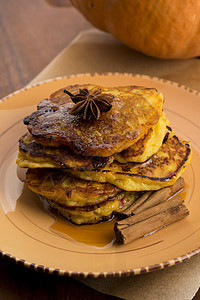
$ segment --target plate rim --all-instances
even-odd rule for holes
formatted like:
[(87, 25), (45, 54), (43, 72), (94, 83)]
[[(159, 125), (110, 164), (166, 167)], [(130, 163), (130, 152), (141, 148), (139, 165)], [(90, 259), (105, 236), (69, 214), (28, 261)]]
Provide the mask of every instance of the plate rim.
[[(76, 278), (98, 278), (119, 277), (123, 277), (147, 273), (158, 270), (173, 266), (186, 260), (200, 253), (200, 247), (188, 253), (184, 254), (179, 257), (163, 262), (157, 263), (153, 265), (140, 267), (141, 268), (127, 270), (115, 271), (108, 272), (108, 271), (101, 272), (95, 271), (97, 272), (76, 271), (76, 272), (68, 270), (46, 267), (46, 266), (30, 262), (12, 255), (0, 249), (0, 257), (7, 259), (19, 265), (38, 271), (55, 275), (58, 275)], [(14, 96), (32, 88), (34, 88), (44, 84), (65, 79), (87, 76), (125, 76), (145, 78), (151, 80), (156, 80), (166, 84), (174, 85), (178, 88), (181, 88), (200, 97), (200, 91), (191, 88), (183, 84), (178, 83), (178, 82), (154, 76), (137, 73), (119, 72), (91, 72), (93, 73), (85, 72), (87, 73), (82, 73), (60, 76), (40, 81), (36, 83), (26, 85), (26, 86), (7, 95), (0, 99), (0, 103), (5, 101)]]
[(57, 81), (64, 79), (74, 78), (78, 77), (87, 76), (114, 76), (123, 75), (133, 77), (138, 77), (161, 81), (163, 83), (167, 83), (172, 85), (176, 85), (178, 88), (182, 88), (192, 93), (195, 93), (196, 95), (200, 95), (200, 91), (199, 91), (184, 84), (181, 84), (175, 81), (159, 77), (152, 75), (153, 76), (139, 73), (121, 72), (93, 72), (91, 73), (87, 72), (85, 73), (81, 73), (73, 74), (62, 76), (57, 76), (53, 78), (42, 80), (38, 82), (34, 83), (29, 83), (25, 86), (17, 90), (12, 92), (5, 96), (0, 99), (0, 103), (7, 100), (11, 97), (16, 95), (31, 88), (33, 88), (50, 82)]

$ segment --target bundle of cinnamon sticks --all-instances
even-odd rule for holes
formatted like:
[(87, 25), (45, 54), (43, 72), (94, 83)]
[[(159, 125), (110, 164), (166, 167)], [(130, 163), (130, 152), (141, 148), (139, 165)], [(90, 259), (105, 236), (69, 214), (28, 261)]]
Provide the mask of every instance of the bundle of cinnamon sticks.
[(115, 223), (114, 229), (117, 243), (122, 244), (126, 244), (139, 238), (149, 234), (162, 228), (176, 221), (186, 217), (189, 213), (188, 209), (183, 203), (184, 201), (178, 193), (178, 192), (182, 190), (184, 186), (184, 178), (179, 178), (172, 186), (155, 191), (146, 192), (139, 198), (135, 201), (133, 205), (124, 211), (121, 215), (121, 220)]

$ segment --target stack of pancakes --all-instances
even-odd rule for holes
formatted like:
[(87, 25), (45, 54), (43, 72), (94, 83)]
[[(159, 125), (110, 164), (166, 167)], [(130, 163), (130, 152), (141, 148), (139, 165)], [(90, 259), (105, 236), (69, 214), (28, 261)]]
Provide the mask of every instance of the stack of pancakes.
[[(133, 203), (146, 190), (157, 190), (175, 183), (191, 160), (191, 149), (188, 143), (179, 139), (173, 132), (163, 111), (163, 96), (155, 90), (157, 89), (134, 86), (129, 86), (112, 88), (100, 87), (89, 84), (69, 86), (50, 95), (49, 99), (42, 100), (35, 111), (24, 119), (24, 123), (29, 131), (19, 139), (19, 152), (17, 162), (20, 167), (28, 169), (26, 176), (26, 184), (33, 191), (38, 194), (61, 214), (69, 220), (77, 224), (91, 224), (107, 219), (123, 211)], [(68, 94), (64, 93), (64, 89), (75, 95), (83, 88), (92, 91), (100, 88), (104, 94), (113, 95), (112, 108), (107, 112), (103, 112), (98, 120), (92, 119), (84, 120), (82, 115), (74, 115), (70, 113), (74, 104)]]

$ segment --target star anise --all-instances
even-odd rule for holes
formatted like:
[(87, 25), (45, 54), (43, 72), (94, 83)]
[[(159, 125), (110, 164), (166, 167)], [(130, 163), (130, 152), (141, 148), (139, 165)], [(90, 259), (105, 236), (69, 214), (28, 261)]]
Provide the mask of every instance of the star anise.
[(70, 113), (74, 115), (82, 114), (84, 120), (88, 120), (92, 117), (97, 120), (99, 119), (101, 112), (106, 112), (110, 110), (112, 106), (111, 103), (114, 97), (114, 96), (110, 94), (102, 93), (101, 89), (89, 90), (85, 88), (83, 89), (79, 89), (79, 93), (74, 95), (68, 91), (64, 89), (64, 93), (68, 94), (71, 98), (71, 99), (75, 104), (71, 110)]

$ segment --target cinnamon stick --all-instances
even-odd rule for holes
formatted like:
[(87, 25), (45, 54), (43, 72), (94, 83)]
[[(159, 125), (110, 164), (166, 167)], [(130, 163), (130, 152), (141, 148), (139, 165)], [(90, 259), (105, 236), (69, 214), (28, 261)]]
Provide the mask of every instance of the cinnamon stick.
[(117, 226), (121, 228), (129, 226), (142, 221), (153, 216), (169, 209), (173, 207), (180, 206), (184, 202), (180, 195), (177, 195), (164, 202), (153, 207), (147, 209), (137, 214), (123, 220), (121, 220), (117, 222)]
[(160, 203), (164, 202), (169, 198), (171, 197), (179, 191), (184, 187), (184, 180), (181, 176), (173, 185), (153, 192), (151, 191), (144, 194), (138, 199), (128, 208), (123, 212), (121, 213), (121, 217), (124, 218), (134, 215), (150, 207), (152, 207)]
[(116, 240), (119, 244), (126, 244), (139, 238), (151, 233), (152, 232), (170, 224), (187, 216), (189, 212), (187, 208), (183, 203), (183, 199), (178, 195), (165, 202), (150, 208), (136, 215), (130, 217), (124, 220), (122, 220), (116, 223), (114, 228), (115, 232)]

